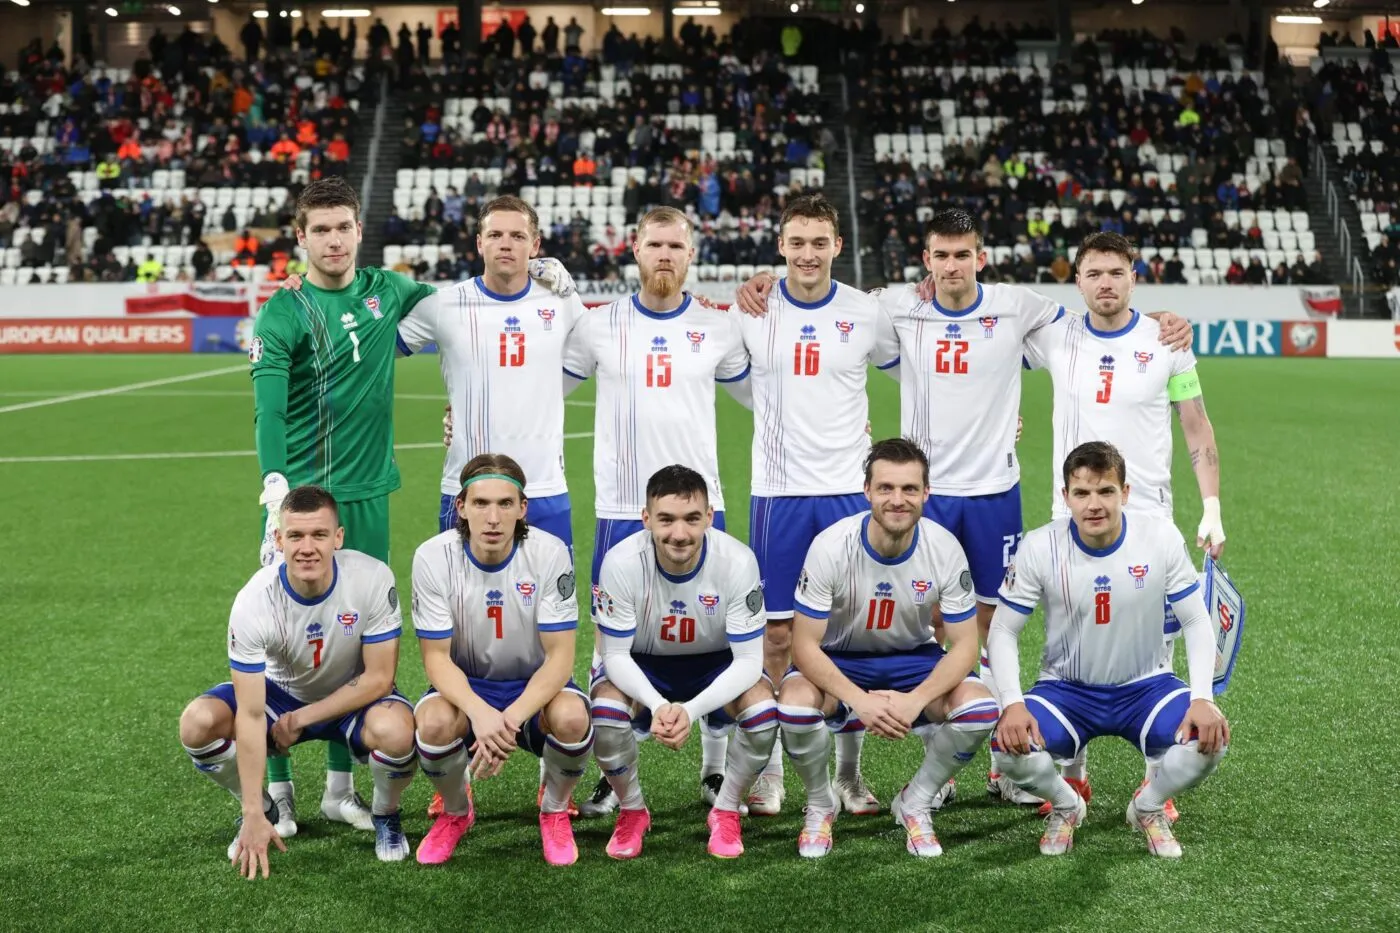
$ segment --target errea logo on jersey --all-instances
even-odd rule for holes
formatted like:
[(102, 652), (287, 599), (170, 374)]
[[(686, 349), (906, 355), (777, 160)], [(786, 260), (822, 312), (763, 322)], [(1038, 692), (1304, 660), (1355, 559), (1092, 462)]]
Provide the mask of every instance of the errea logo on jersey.
[(720, 598), (718, 594), (706, 593), (700, 593), (697, 598), (706, 615), (714, 615), (720, 602)]
[(537, 310), (537, 314), (543, 323), (543, 329), (547, 332), (552, 331), (552, 322), (556, 315), (555, 309), (547, 308), (542, 308)]
[(352, 312), (345, 312), (340, 318), (343, 328), (348, 331), (353, 329), (358, 326), (355, 316)]
[(999, 316), (981, 316), (978, 320), (983, 329), (984, 338), (990, 338), (994, 336), (995, 328), (999, 321)]
[(1144, 564), (1142, 565), (1130, 565), (1127, 569), (1134, 582), (1135, 589), (1143, 589), (1145, 585), (1145, 580), (1149, 572), (1149, 565)]
[(536, 587), (533, 581), (526, 580), (515, 583), (515, 586), (524, 606), (531, 606), (533, 603), (533, 597), (536, 591)]
[(651, 343), (651, 349), (655, 352), (664, 352), (667, 348), (667, 342), (664, 336), (655, 336)]
[(1102, 575), (1095, 578), (1094, 583), (1094, 592), (1098, 593), (1103, 592), (1111, 592), (1111, 578), (1106, 575)]
[(323, 628), (319, 622), (312, 622), (307, 627), (305, 636), (308, 643), (323, 638)]
[(911, 583), (914, 595), (915, 604), (923, 604), (927, 595), (933, 588), (933, 582), (930, 580), (922, 580), (914, 579)]
[(817, 339), (816, 329), (814, 325), (807, 324), (801, 328), (799, 339), (804, 341)]
[(1141, 351), (1136, 351), (1133, 355), (1137, 365), (1137, 369), (1139, 373), (1146, 373), (1148, 364), (1153, 360), (1155, 354)]
[(520, 318), (512, 316), (505, 319), (505, 333), (521, 333), (522, 329), (520, 325)]
[(876, 585), (875, 590), (876, 598), (891, 598), (893, 595), (893, 586), (887, 582), (881, 582)]
[(670, 610), (677, 615), (684, 615), (686, 611), (686, 602), (679, 600), (673, 600), (670, 604)]
[(835, 326), (840, 336), (840, 342), (845, 343), (849, 342), (850, 335), (854, 329), (854, 322), (842, 321), (836, 321)]
[(956, 323), (950, 323), (946, 325), (945, 332), (946, 336), (950, 339), (962, 339), (962, 333), (961, 326)]
[(1102, 372), (1113, 372), (1115, 361), (1113, 355), (1104, 355), (1099, 362), (1099, 370)]
[(503, 593), (499, 590), (492, 589), (485, 594), (488, 607), (499, 607), (503, 606)]

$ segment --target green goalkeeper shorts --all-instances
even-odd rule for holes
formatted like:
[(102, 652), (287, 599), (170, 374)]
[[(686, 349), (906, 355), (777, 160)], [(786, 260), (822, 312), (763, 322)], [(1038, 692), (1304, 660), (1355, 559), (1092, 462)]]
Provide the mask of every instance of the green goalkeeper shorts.
[(389, 559), (390, 532), (389, 527), (389, 500), (387, 496), (339, 503), (340, 519), (345, 530), (344, 541), (345, 548), (361, 551), (386, 563)]

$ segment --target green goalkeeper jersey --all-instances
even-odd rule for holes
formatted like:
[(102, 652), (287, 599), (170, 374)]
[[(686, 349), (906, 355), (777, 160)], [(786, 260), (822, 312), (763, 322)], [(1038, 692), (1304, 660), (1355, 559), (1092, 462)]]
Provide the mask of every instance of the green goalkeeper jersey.
[(386, 495), (401, 486), (393, 449), (393, 391), (398, 322), (420, 301), (436, 291), (431, 285), (417, 283), (398, 273), (371, 267), (358, 270), (347, 288), (330, 292), (304, 281), (300, 290), (278, 290), (257, 313), (249, 354), (254, 388), (257, 449), (262, 475), (280, 471), (293, 487), (311, 482), (325, 487), (340, 500), (352, 501)]

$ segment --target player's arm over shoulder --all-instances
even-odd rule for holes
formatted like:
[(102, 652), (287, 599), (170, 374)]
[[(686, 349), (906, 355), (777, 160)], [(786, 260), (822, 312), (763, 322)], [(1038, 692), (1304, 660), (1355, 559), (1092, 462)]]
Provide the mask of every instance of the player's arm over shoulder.
[(401, 273), (390, 270), (377, 269), (385, 285), (395, 297), (395, 308), (389, 309), (396, 314), (396, 322), (409, 315), (419, 303), (436, 294), (438, 290), (434, 285), (417, 281)]
[(1046, 585), (1042, 568), (1046, 565), (1045, 555), (1051, 546), (1051, 539), (1057, 529), (1054, 522), (1026, 533), (1009, 561), (998, 596), (1002, 604), (1024, 615), (1030, 615), (1042, 598)]
[(989, 288), (1000, 290), (1007, 289), (1013, 295), (1020, 317), (1023, 321), (1022, 334), (1029, 334), (1055, 323), (1063, 322), (1067, 316), (1066, 310), (1059, 302), (1028, 287), (1019, 285), (994, 285)]

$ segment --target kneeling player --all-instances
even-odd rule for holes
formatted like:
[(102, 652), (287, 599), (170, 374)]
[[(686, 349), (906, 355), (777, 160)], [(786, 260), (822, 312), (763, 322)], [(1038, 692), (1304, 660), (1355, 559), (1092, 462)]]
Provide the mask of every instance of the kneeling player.
[(650, 820), (637, 775), (638, 748), (634, 728), (677, 750), (687, 741), (692, 724), (705, 717), (712, 728), (738, 724), (740, 734), (727, 755), (724, 777), (710, 819), (709, 853), (726, 859), (742, 855), (739, 805), (771, 755), (778, 728), (772, 688), (762, 671), (765, 616), (757, 559), (743, 543), (715, 528), (705, 480), (697, 471), (678, 465), (663, 468), (648, 480), (642, 529), (611, 548), (602, 563), (592, 611), (602, 643), (602, 663), (593, 678), (592, 709), (598, 764), (620, 801), (619, 815), (606, 853), (616, 859), (639, 856)]
[(268, 874), (268, 843), (286, 851), (274, 828), (278, 811), (260, 785), (269, 748), (285, 753), (292, 745), (311, 740), (343, 740), (358, 759), (368, 759), (374, 782), (372, 809), (378, 858), (384, 861), (404, 860), (411, 850), (399, 824), (399, 801), (415, 767), (411, 704), (393, 689), (402, 619), (392, 572), (383, 562), (355, 550), (337, 550), (344, 539), (336, 502), (330, 493), (314, 485), (292, 489), (282, 500), (277, 544), (287, 562), (259, 570), (237, 595), (230, 616), (228, 645), (231, 681), (215, 687), (186, 707), (180, 722), (181, 741), (199, 771), (243, 801), (240, 833), (227, 850), (244, 875)]
[[(1229, 741), (1229, 725), (1211, 698), (1215, 641), (1197, 575), (1180, 532), (1169, 519), (1138, 514), (1128, 517), (1122, 511), (1128, 492), (1124, 459), (1112, 445), (1097, 440), (1074, 449), (1063, 464), (1064, 497), (1072, 515), (1027, 533), (1007, 574), (988, 644), (991, 666), (1004, 708), (993, 745), (996, 766), (1019, 786), (1051, 802), (1053, 808), (1039, 846), (1046, 855), (1061, 855), (1072, 848), (1074, 829), (1085, 818), (1086, 806), (1074, 788), (1055, 772), (1054, 761), (1068, 762), (1091, 739), (1115, 734), (1135, 744), (1146, 757), (1162, 756), (1152, 777), (1127, 806), (1127, 823), (1145, 834), (1151, 853), (1172, 859), (1182, 854), (1164, 809), (1167, 800), (1199, 783), (1217, 767)], [(1040, 679), (1023, 697), (1020, 687), (1018, 638), (1037, 603), (1044, 603), (1046, 636)], [(1162, 607), (1169, 602), (1179, 619), (1188, 657), (1190, 688), (1174, 675), (1161, 647)]]
[(545, 859), (551, 865), (571, 865), (578, 857), (567, 810), (572, 789), (583, 772), (593, 740), (586, 694), (571, 681), (577, 624), (574, 571), (568, 547), (559, 538), (526, 524), (525, 476), (516, 461), (503, 455), (481, 454), (464, 465), (457, 501), (459, 525), (421, 544), (415, 555), (413, 575), (413, 616), (430, 688), (415, 709), (422, 768), (443, 798), (444, 810), (420, 845), (417, 860), (425, 865), (446, 862), (475, 819), (468, 774), (469, 763), (474, 777), (494, 776), (518, 747), (543, 758), (546, 780), (539, 819)]
[[(912, 731), (922, 738), (926, 753), (918, 771), (890, 805), (896, 823), (906, 830), (908, 852), (926, 858), (943, 853), (931, 825), (930, 808), (941, 787), (969, 761), (997, 721), (997, 702), (972, 672), (977, 662), (978, 644), (972, 579), (963, 550), (949, 531), (921, 516), (928, 489), (928, 462), (917, 444), (893, 438), (873, 444), (865, 464), (865, 492), (872, 510), (837, 522), (817, 536), (806, 559), (796, 592), (793, 652), (795, 668), (785, 678), (778, 701), (784, 744), (807, 790), (806, 817), (798, 842), (799, 855), (816, 859), (830, 852), (837, 804), (828, 773), (828, 724), (838, 729), (850, 718), (859, 718), (871, 733), (896, 740)], [(936, 601), (942, 614), (949, 646), (946, 653), (933, 637), (931, 614)]]

